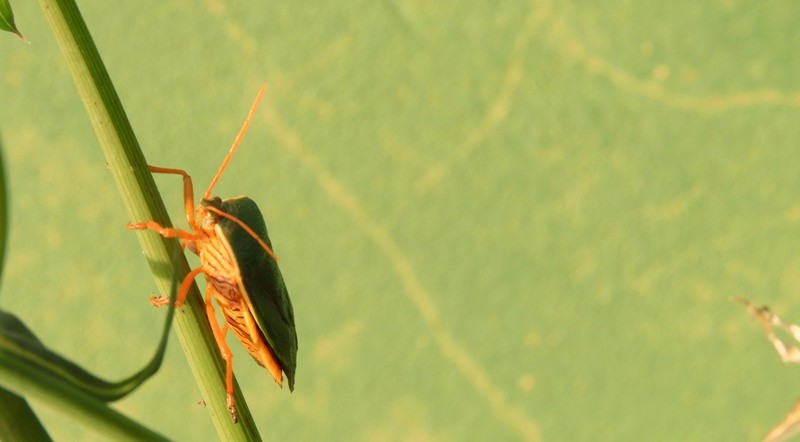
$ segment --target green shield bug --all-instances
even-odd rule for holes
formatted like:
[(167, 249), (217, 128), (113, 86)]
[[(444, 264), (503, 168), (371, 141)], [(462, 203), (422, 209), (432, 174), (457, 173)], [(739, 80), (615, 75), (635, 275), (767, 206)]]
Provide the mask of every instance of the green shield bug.
[[(201, 265), (186, 276), (178, 289), (176, 307), (182, 306), (194, 278), (202, 273), (207, 281), (205, 301), (206, 312), (220, 352), (226, 363), (226, 381), (227, 405), (235, 422), (237, 417), (233, 396), (232, 354), (225, 340), (226, 332), (231, 329), (257, 363), (265, 367), (277, 383), (282, 386), (284, 373), (291, 391), (294, 387), (297, 350), (298, 346), (292, 305), (277, 262), (262, 214), (254, 201), (244, 196), (223, 200), (210, 194), (245, 134), (267, 86), (262, 86), (239, 133), (199, 204), (195, 207), (191, 176), (184, 170), (149, 166), (150, 172), (179, 175), (183, 177), (184, 189), (184, 208), (190, 230), (166, 228), (154, 221), (128, 224), (129, 229), (152, 230), (167, 238), (180, 238), (183, 246), (199, 256)], [(220, 327), (211, 298), (215, 300), (225, 320), (224, 326)], [(168, 299), (151, 297), (151, 302), (157, 306), (168, 305)]]

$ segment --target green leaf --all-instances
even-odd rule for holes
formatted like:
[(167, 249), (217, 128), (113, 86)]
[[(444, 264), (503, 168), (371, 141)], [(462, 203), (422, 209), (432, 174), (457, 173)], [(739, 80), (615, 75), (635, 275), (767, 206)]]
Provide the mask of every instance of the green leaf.
[(30, 370), (25, 372), (37, 376), (51, 376), (71, 385), (104, 402), (117, 400), (132, 392), (148, 378), (157, 372), (162, 361), (168, 338), (168, 334), (174, 315), (174, 306), (178, 279), (175, 273), (170, 300), (170, 304), (159, 344), (155, 354), (148, 364), (140, 370), (124, 380), (116, 382), (109, 382), (93, 375), (76, 364), (47, 348), (24, 323), (13, 315), (0, 309), (0, 364), (7, 358), (14, 358), (24, 363)]
[(12, 9), (8, 0), (0, 0), (0, 29), (8, 31), (14, 33), (22, 39), (24, 39), (23, 35), (19, 31), (16, 26)]
[[(111, 425), (117, 432), (111, 432), (117, 436), (159, 438), (159, 436), (107, 408), (100, 407), (92, 401), (108, 402), (119, 399), (132, 392), (159, 369), (165, 351), (170, 329), (174, 316), (177, 288), (179, 279), (177, 272), (173, 272), (169, 306), (159, 344), (153, 358), (141, 369), (127, 378), (117, 382), (109, 382), (94, 375), (68, 359), (51, 350), (19, 319), (10, 313), (0, 310), (0, 384), (19, 393), (28, 393), (32, 391), (50, 399), (55, 403), (67, 398), (66, 403), (74, 410), (90, 409), (96, 411), (90, 412), (88, 422), (106, 429), (110, 422), (121, 421), (123, 425), (119, 428)], [(126, 428), (133, 433), (122, 431)]]
[(28, 403), (25, 399), (5, 389), (0, 389), (0, 440), (8, 441), (22, 440), (49, 441), (51, 438)]

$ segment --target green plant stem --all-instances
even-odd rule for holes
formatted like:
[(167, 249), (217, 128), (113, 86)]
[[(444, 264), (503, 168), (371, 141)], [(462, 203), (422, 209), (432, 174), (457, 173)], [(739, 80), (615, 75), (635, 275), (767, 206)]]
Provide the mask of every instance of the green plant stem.
[[(73, 0), (40, 0), (40, 4), (62, 50), (103, 150), (110, 169), (132, 220), (155, 220), (166, 227), (172, 225), (132, 129), (94, 43), (76, 5)], [(196, 287), (193, 285), (182, 311), (177, 314), (174, 323), (178, 336), (219, 435), (222, 440), (259, 440), (260, 436), (238, 385), (234, 382), (236, 403), (239, 414), (239, 424), (233, 424), (226, 406), (224, 382), (224, 362), (219, 358), (216, 344), (206, 318), (204, 307)], [(152, 232), (139, 232), (139, 239), (162, 294), (169, 293), (172, 266), (170, 257), (179, 245), (176, 240), (167, 240)], [(188, 274), (188, 264), (184, 258), (181, 263), (180, 274)]]

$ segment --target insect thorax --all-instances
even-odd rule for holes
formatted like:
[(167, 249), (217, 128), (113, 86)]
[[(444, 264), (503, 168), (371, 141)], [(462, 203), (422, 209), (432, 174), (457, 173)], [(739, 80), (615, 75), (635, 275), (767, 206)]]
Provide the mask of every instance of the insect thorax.
[(201, 229), (207, 232), (211, 231), (219, 222), (220, 217), (216, 212), (209, 210), (209, 206), (222, 212), (222, 202), (221, 198), (215, 196), (210, 198), (203, 198), (197, 206), (195, 210), (195, 215)]

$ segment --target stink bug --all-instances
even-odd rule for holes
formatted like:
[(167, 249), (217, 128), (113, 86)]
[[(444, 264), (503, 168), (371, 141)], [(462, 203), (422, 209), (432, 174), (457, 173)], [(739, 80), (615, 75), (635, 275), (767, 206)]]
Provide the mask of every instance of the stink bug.
[[(242, 140), (265, 90), (262, 86), (239, 133), (199, 204), (195, 208), (191, 176), (184, 170), (148, 166), (152, 173), (182, 175), (184, 185), (184, 208), (190, 231), (164, 227), (154, 221), (128, 224), (129, 229), (152, 230), (167, 238), (180, 238), (183, 246), (199, 256), (201, 265), (189, 273), (182, 282), (177, 293), (176, 308), (182, 306), (194, 278), (201, 273), (206, 277), (207, 285), (205, 300), (206, 312), (220, 352), (226, 363), (226, 381), (227, 405), (235, 422), (237, 417), (233, 396), (232, 367), (232, 354), (225, 340), (226, 332), (231, 329), (257, 363), (265, 367), (279, 385), (283, 386), (283, 372), (292, 391), (294, 386), (297, 349), (298, 345), (291, 302), (274, 254), (263, 217), (255, 202), (244, 196), (223, 200), (210, 194)], [(220, 328), (211, 299), (214, 298), (225, 319), (225, 325)], [(169, 299), (151, 297), (151, 303), (156, 306), (168, 305)]]

